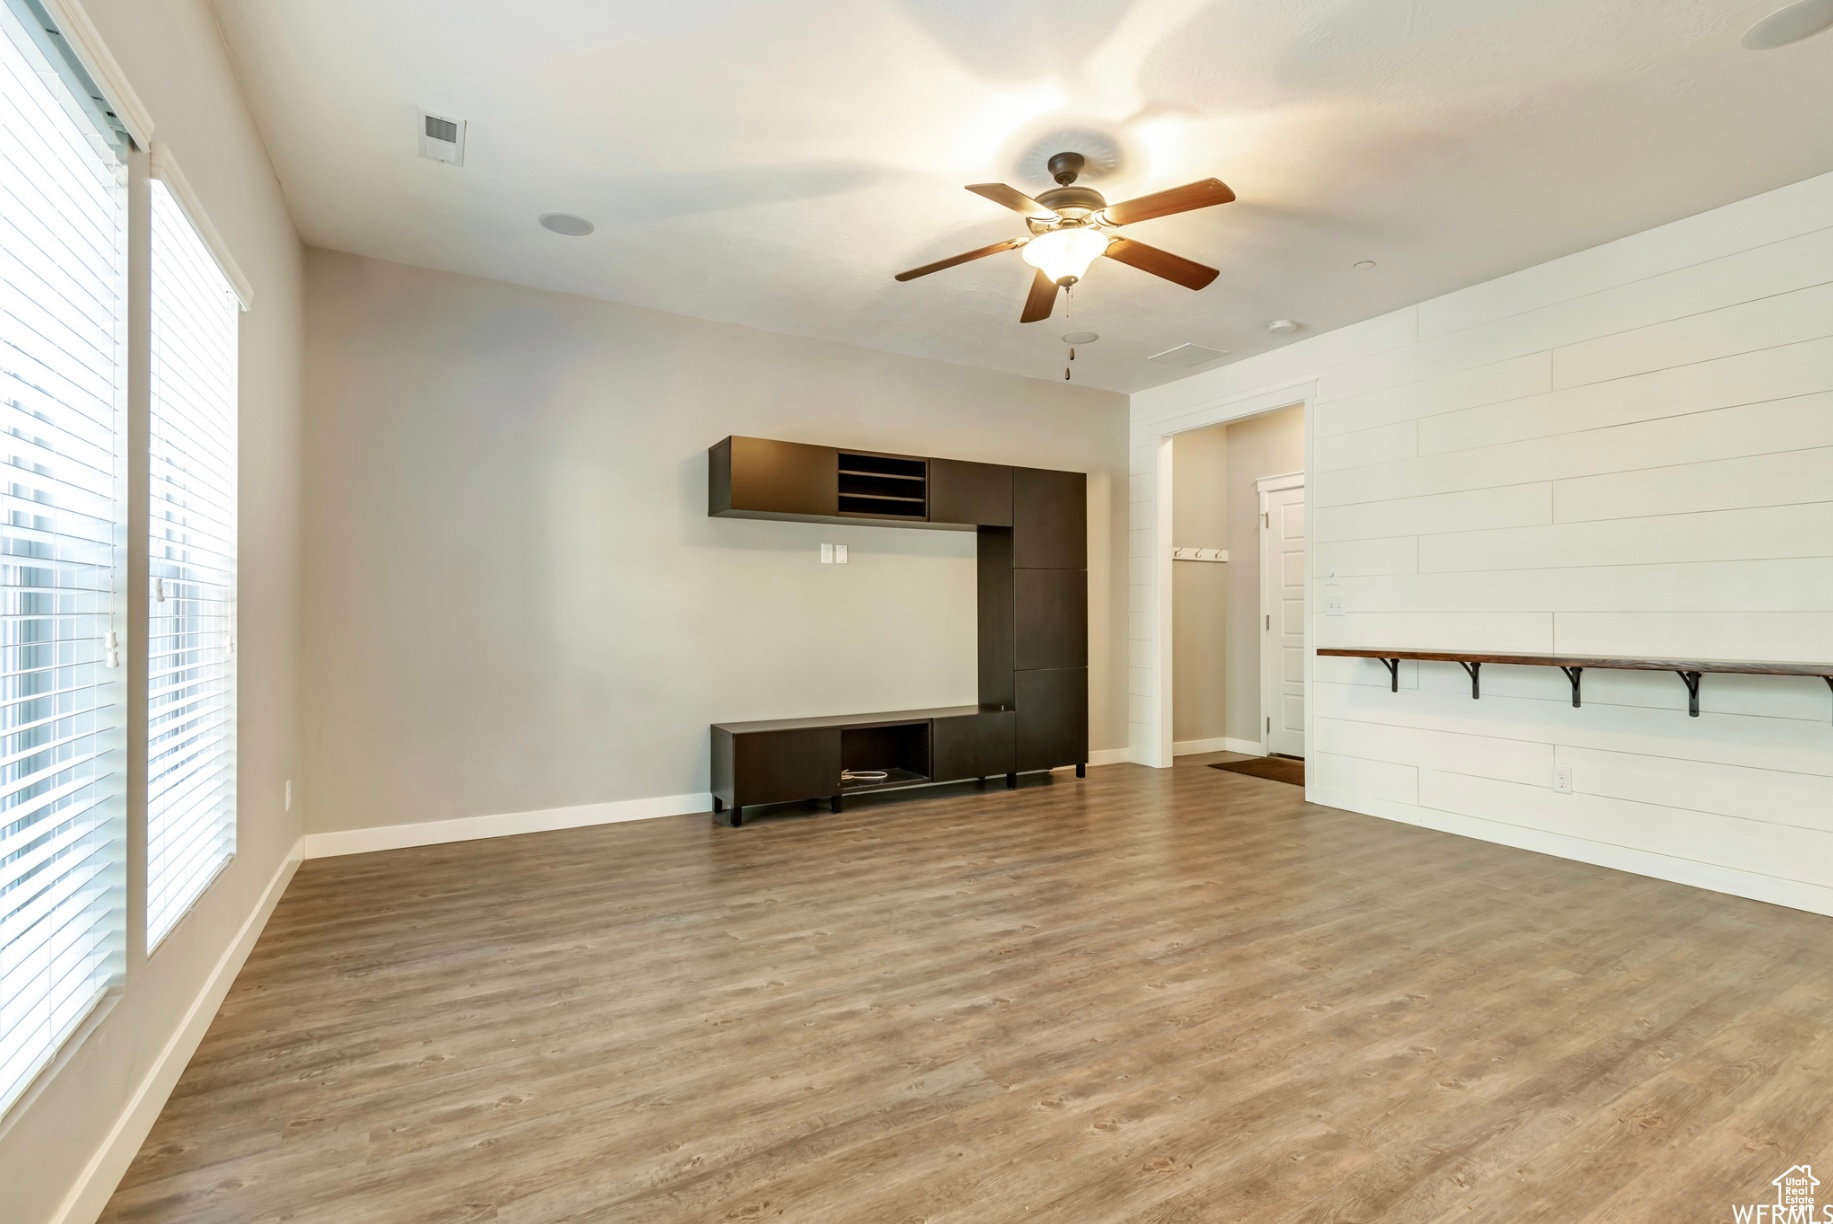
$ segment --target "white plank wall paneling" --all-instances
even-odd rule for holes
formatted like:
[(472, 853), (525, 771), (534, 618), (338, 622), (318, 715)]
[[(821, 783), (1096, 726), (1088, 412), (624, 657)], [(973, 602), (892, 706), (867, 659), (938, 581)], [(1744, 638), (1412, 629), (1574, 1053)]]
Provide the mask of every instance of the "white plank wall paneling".
[[(1312, 644), (1833, 661), (1833, 174), (1829, 174), (1133, 396), (1131, 726), (1135, 759), (1150, 760), (1161, 732), (1154, 550), (1158, 438), (1238, 414), (1231, 406), (1305, 386), (1311, 393), (1313, 582), (1332, 570), (1347, 614), (1329, 617), (1315, 592)], [(1315, 659), (1309, 789), (1316, 802), (1833, 915), (1833, 696), (1819, 679), (1706, 676), (1699, 719), (1687, 718), (1685, 687), (1667, 674), (1586, 672), (1580, 709), (1556, 670), (1486, 666), (1480, 701), (1456, 664), (1402, 663), (1398, 694), (1373, 660)], [(1575, 794), (1552, 790), (1554, 770), (1571, 770)]]

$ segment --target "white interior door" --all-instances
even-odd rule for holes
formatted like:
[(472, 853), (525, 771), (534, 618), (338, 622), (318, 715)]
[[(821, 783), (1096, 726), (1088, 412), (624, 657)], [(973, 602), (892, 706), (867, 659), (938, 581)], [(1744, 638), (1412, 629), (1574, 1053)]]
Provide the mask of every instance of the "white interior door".
[(1265, 478), (1258, 482), (1262, 512), (1261, 539), (1261, 575), (1262, 631), (1261, 642), (1263, 741), (1267, 751), (1297, 757), (1305, 756), (1304, 717), (1305, 568), (1305, 500), (1302, 474)]

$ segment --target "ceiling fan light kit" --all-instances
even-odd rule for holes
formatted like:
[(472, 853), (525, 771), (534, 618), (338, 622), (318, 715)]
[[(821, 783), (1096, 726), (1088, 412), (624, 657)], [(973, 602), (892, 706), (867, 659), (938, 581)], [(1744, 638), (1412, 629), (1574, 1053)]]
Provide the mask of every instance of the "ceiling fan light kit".
[(1109, 206), (1099, 191), (1075, 183), (1087, 163), (1082, 154), (1064, 151), (1049, 158), (1048, 169), (1059, 186), (1033, 197), (1002, 183), (972, 184), (966, 189), (1023, 215), (1031, 236), (997, 243), (897, 274), (895, 279), (902, 282), (1014, 248), (1035, 271), (1020, 322), (1035, 322), (1051, 316), (1058, 292), (1079, 282), (1094, 259), (1104, 256), (1198, 291), (1218, 277), (1218, 270), (1110, 232), (1128, 224), (1234, 201), (1234, 193), (1219, 180), (1213, 178)]
[(1109, 238), (1091, 226), (1051, 230), (1038, 235), (1021, 247), (1021, 255), (1025, 262), (1038, 269), (1059, 287), (1068, 288), (1081, 279), (1094, 259), (1104, 254), (1109, 244)]

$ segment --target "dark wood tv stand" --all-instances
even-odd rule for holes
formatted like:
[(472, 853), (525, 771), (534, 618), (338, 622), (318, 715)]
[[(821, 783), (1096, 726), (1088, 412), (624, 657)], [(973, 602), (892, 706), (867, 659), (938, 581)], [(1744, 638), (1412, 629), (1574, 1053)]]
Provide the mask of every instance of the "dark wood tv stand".
[[(871, 714), (719, 724), (712, 727), (712, 787), (715, 811), (724, 825), (741, 826), (745, 807), (794, 800), (828, 798), (832, 811), (841, 811), (845, 795), (1003, 776), (1008, 787), (1017, 786), (1016, 711), (977, 705)], [(886, 771), (883, 781), (853, 782), (843, 776), (847, 770)], [(1077, 763), (1078, 777), (1084, 774), (1084, 763)]]
[[(711, 790), (722, 823), (741, 826), (747, 807), (780, 802), (827, 799), (839, 811), (845, 794), (1003, 775), (1015, 787), (1018, 774), (1073, 765), (1084, 777), (1088, 754), (1086, 475), (731, 436), (709, 449), (709, 515), (970, 531), (977, 534), (978, 705), (883, 713), (713, 724)], [(888, 778), (871, 785), (843, 784), (845, 770), (884, 770)]]

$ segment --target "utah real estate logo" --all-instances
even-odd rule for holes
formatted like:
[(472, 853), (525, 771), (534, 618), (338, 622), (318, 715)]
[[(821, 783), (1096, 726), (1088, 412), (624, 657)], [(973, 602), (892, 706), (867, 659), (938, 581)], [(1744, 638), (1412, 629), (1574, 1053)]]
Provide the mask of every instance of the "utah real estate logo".
[(1809, 1165), (1794, 1165), (1772, 1181), (1776, 1191), (1776, 1202), (1732, 1206), (1734, 1224), (1833, 1224), (1833, 1202), (1827, 1205), (1816, 1215), (1815, 1202), (1818, 1183)]

